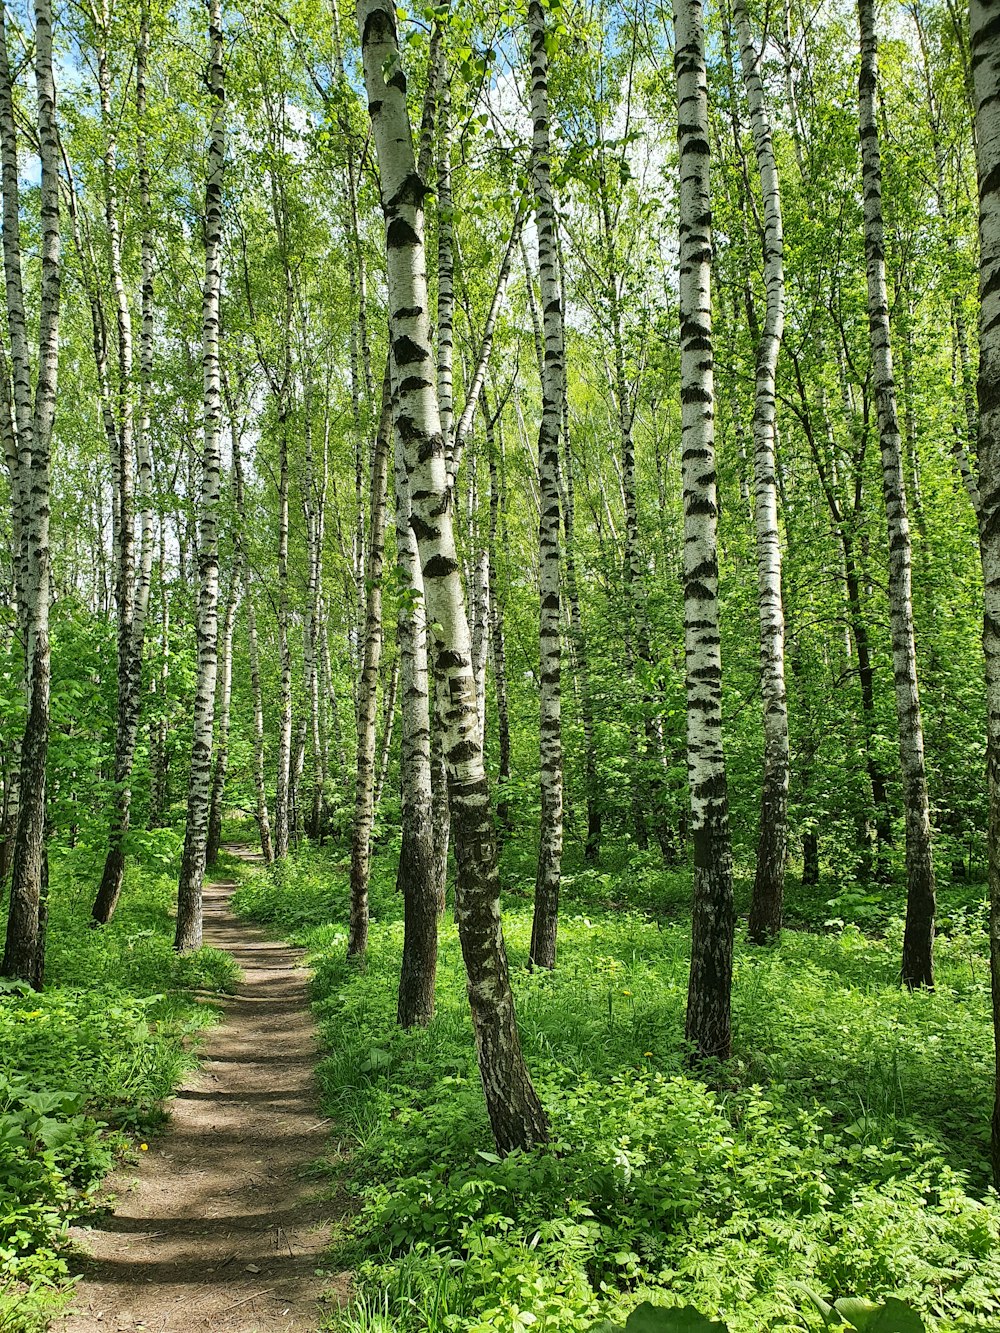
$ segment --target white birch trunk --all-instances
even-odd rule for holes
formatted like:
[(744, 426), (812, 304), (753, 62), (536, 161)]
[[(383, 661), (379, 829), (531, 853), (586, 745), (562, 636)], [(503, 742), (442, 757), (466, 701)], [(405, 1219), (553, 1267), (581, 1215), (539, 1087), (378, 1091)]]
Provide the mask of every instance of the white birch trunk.
[(540, 779), (541, 815), (530, 960), (537, 966), (555, 967), (563, 834), (563, 764), (561, 727), (560, 548), (560, 425), (565, 377), (563, 316), (550, 159), (548, 64), (544, 13), (538, 0), (528, 0), (528, 29), (530, 44), (530, 103), (533, 126), (532, 173), (538, 241), (543, 339), (542, 413), (538, 437), (540, 600)]
[(698, 1058), (728, 1058), (731, 1045), (730, 1011), (734, 922), (726, 772), (722, 741), (721, 660), (718, 599), (717, 498), (714, 433), (714, 393), (711, 298), (711, 202), (709, 178), (709, 130), (702, 7), (699, 0), (674, 0), (675, 58), (678, 112), (680, 240), (680, 386), (682, 425), (682, 477), (684, 512), (684, 586), (688, 764), (694, 853), (692, 948), (686, 1032)]
[(881, 161), (876, 113), (877, 56), (873, 0), (858, 0), (862, 59), (859, 80), (859, 125), (862, 159), (869, 325), (881, 452), (883, 491), (886, 512), (889, 555), (889, 602), (894, 681), (906, 835), (907, 905), (901, 976), (908, 986), (932, 986), (935, 888), (930, 819), (918, 685), (912, 606), (911, 548), (902, 449), (890, 339), (881, 184)]
[(480, 1070), (495, 1141), (502, 1152), (545, 1141), (549, 1128), (524, 1064), (516, 1023), (499, 910), (499, 881), (483, 752), (476, 739), (477, 713), (470, 644), (451, 515), (429, 323), (422, 204), (426, 188), (416, 169), (393, 7), (389, 0), (359, 0), (357, 15), (385, 218), (392, 363), (398, 402), (396, 424), (402, 441), (412, 507), (411, 526), (417, 541), (428, 619), (438, 643), (438, 666), (447, 685), (445, 749), (458, 870), (457, 921), (465, 961)]
[(51, 671), (48, 629), (50, 586), (49, 518), (51, 441), (56, 403), (61, 277), (58, 148), (52, 42), (51, 0), (35, 0), (35, 79), (40, 163), (41, 284), (37, 376), (34, 395), (22, 285), (17, 146), (5, 23), (0, 14), (0, 164), (2, 168), (4, 268), (17, 435), (25, 614), (27, 718), (20, 749), (19, 796), (5, 947), (0, 973), (41, 987), (44, 971), (47, 871), (45, 847), (46, 769), (49, 736)]
[(198, 540), (197, 667), (193, 735), (185, 836), (179, 885), (175, 947), (180, 951), (200, 947), (202, 940), (202, 897), (208, 822), (217, 667), (218, 609), (218, 517), (221, 471), (220, 453), (221, 391), (219, 352), (222, 234), (222, 187), (225, 163), (225, 118), (222, 11), (221, 0), (209, 0), (210, 57), (207, 74), (212, 111), (205, 203), (205, 273), (202, 308), (203, 346), (203, 457)]
[(756, 534), (764, 740), (764, 770), (756, 868), (749, 922), (750, 938), (759, 944), (778, 937), (782, 922), (784, 879), (787, 856), (787, 817), (789, 778), (789, 732), (784, 660), (784, 618), (782, 598), (782, 559), (775, 471), (775, 378), (784, 325), (785, 291), (780, 187), (769, 118), (760, 73), (760, 58), (754, 46), (745, 0), (735, 0), (733, 11), (739, 39), (743, 80), (747, 95), (763, 203), (763, 250), (766, 310), (756, 349), (756, 377), (753, 425), (754, 455), (754, 514)]
[(980, 254), (980, 357), (978, 387), (978, 451), (982, 505), (980, 536), (984, 589), (984, 641), (987, 703), (989, 810), (988, 833), (992, 1002), (996, 1053), (995, 1098), (992, 1119), (992, 1158), (994, 1185), (1000, 1189), (1000, 25), (995, 4), (988, 0), (970, 0), (971, 53), (975, 95)]

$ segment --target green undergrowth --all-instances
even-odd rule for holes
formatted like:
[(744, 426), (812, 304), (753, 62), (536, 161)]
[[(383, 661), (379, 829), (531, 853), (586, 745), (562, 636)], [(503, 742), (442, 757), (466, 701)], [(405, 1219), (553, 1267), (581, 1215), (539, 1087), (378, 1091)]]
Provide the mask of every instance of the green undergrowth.
[(172, 865), (161, 860), (129, 866), (120, 905), (111, 924), (98, 930), (88, 926), (90, 901), (97, 879), (94, 858), (83, 849), (52, 858), (45, 991), (36, 994), (18, 983), (0, 982), (0, 1333), (22, 1333), (43, 1327), (58, 1306), (70, 1278), (65, 1235), (69, 1224), (93, 1208), (101, 1178), (163, 1120), (162, 1104), (191, 1066), (198, 1032), (214, 1020), (214, 1011), (194, 994), (231, 989), (239, 972), (228, 954), (207, 948), (181, 958), (173, 952), (171, 908), (177, 879)]
[(348, 874), (341, 852), (304, 852), (277, 871), (255, 874), (238, 893), (238, 910), (275, 925), (313, 951), (315, 1005), (329, 1049), (319, 1071), (325, 1106), (351, 1152), (347, 1168), (357, 1210), (332, 1262), (357, 1271), (358, 1302), (329, 1326), (358, 1333), (463, 1330), (467, 1333), (583, 1330), (602, 1317), (619, 1323), (640, 1302), (695, 1306), (738, 1333), (822, 1327), (812, 1292), (822, 1299), (902, 1297), (923, 1313), (929, 1330), (1000, 1329), (1000, 1202), (987, 1185), (992, 1044), (982, 907), (973, 891), (938, 942), (938, 985), (934, 994), (909, 994), (898, 985), (901, 925), (889, 920), (872, 936), (852, 924), (787, 931), (773, 950), (738, 943), (734, 995), (735, 1056), (707, 1082), (685, 1071), (684, 1025), (689, 929), (683, 919), (608, 906), (632, 890), (589, 872), (568, 873), (556, 972), (529, 972), (530, 884), (513, 853), (506, 860), (505, 928), (527, 1061), (551, 1119), (553, 1144), (545, 1151), (498, 1160), (492, 1149), (476, 1064), (458, 942), (450, 918), (443, 923), (435, 1020), (425, 1031), (400, 1032), (394, 1023), (402, 932), (392, 856), (377, 858), (373, 867), (371, 939), (363, 966), (345, 960)]

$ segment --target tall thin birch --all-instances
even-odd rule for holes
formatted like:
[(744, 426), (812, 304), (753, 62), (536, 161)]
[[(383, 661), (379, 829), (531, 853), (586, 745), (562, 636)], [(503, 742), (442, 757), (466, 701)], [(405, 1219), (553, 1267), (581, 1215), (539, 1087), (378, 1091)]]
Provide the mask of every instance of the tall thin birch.
[(495, 1141), (503, 1152), (546, 1141), (548, 1124), (524, 1063), (516, 1022), (499, 909), (499, 881), (486, 772), (477, 735), (477, 705), (471, 662), (471, 647), (450, 508), (428, 312), (423, 206), (425, 187), (416, 167), (392, 0), (358, 0), (357, 16), (385, 219), (392, 367), (398, 397), (396, 424), (403, 446), (411, 503), (411, 526), (417, 541), (428, 620), (438, 644), (438, 666), (447, 685), (448, 706), (444, 719), (445, 754), (458, 870), (456, 916), (465, 965), (482, 1082)]
[(876, 111), (876, 95), (878, 74), (874, 0), (858, 0), (861, 41), (861, 65), (859, 77), (859, 129), (862, 155), (865, 245), (870, 336), (881, 453), (883, 489), (889, 544), (889, 604), (895, 694), (906, 835), (907, 904), (903, 946), (902, 977), (907, 986), (933, 986), (933, 948), (935, 905), (935, 884), (912, 608), (911, 547), (902, 448), (890, 338), (881, 180), (881, 159)]
[(21, 743), (17, 817), (5, 947), (0, 973), (41, 987), (44, 971), (47, 865), (45, 846), (46, 766), (49, 739), (51, 672), (49, 637), (50, 563), (49, 539), (51, 438), (55, 418), (61, 283), (58, 137), (53, 60), (53, 28), (51, 0), (35, 0), (35, 78), (40, 165), (41, 279), (37, 377), (34, 392), (22, 285), (18, 153), (5, 21), (0, 13), (0, 166), (2, 170), (3, 242), (7, 324), (10, 342), (17, 444), (23, 556), (27, 718)]
[(760, 72), (761, 56), (754, 47), (745, 0), (735, 0), (733, 11), (739, 39), (743, 80), (747, 95), (763, 203), (763, 251), (766, 310), (756, 349), (756, 379), (753, 424), (754, 454), (754, 515), (756, 532), (760, 634), (760, 659), (764, 736), (764, 769), (756, 867), (749, 921), (750, 938), (759, 944), (775, 938), (781, 930), (787, 846), (787, 823), (789, 776), (789, 728), (784, 664), (785, 642), (782, 591), (782, 558), (775, 472), (775, 380), (785, 316), (784, 245), (779, 181), (770, 123)]
[(565, 375), (563, 313), (551, 172), (548, 82), (545, 17), (539, 0), (528, 0), (528, 30), (530, 46), (530, 104), (533, 128), (531, 171), (535, 204), (544, 345), (541, 418), (538, 436), (540, 591), (540, 831), (530, 958), (534, 964), (550, 968), (555, 965), (563, 834), (563, 764), (561, 723), (560, 550), (560, 427)]
[(719, 622), (717, 532), (718, 513), (714, 434), (714, 389), (711, 297), (711, 200), (709, 178), (709, 133), (702, 0), (673, 0), (678, 113), (680, 242), (680, 369), (682, 476), (684, 515), (684, 626), (686, 670), (688, 763), (694, 856), (692, 951), (685, 1033), (698, 1058), (728, 1058), (731, 1046), (731, 995), (734, 922), (726, 772), (722, 741), (721, 653)]
[(990, 952), (996, 1063), (995, 1097), (992, 1118), (992, 1162), (995, 1187), (1000, 1188), (1000, 18), (995, 0), (970, 0), (971, 53), (975, 98), (980, 254), (980, 357), (978, 383), (978, 451), (982, 513), (980, 540), (984, 588), (984, 633), (988, 739), (987, 760), (989, 792), (988, 843), (990, 902)]
[(209, 0), (210, 58), (206, 75), (212, 109), (205, 196), (205, 272), (202, 306), (203, 358), (203, 459), (201, 492), (199, 500), (198, 563), (199, 581), (196, 614), (197, 662), (193, 736), (184, 845), (179, 884), (175, 947), (181, 951), (199, 947), (202, 939), (202, 896), (208, 824), (217, 667), (219, 557), (218, 552), (218, 514), (221, 478), (220, 442), (222, 403), (219, 349), (219, 321), (221, 289), (222, 189), (225, 164), (225, 97), (221, 0)]

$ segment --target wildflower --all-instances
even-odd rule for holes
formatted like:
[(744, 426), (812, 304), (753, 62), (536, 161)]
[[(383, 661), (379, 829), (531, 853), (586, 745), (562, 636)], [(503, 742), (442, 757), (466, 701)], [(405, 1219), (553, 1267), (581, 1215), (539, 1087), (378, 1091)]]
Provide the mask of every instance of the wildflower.
[(148, 1151), (148, 1144), (143, 1142), (139, 1144), (140, 1151), (144, 1152)]

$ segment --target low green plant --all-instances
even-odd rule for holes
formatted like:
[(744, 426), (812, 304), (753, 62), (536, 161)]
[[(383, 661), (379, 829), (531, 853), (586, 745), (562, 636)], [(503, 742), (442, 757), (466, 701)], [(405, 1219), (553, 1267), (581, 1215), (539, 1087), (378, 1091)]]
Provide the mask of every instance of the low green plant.
[(981, 935), (955, 914), (939, 942), (936, 992), (911, 994), (898, 984), (899, 922), (872, 937), (851, 924), (815, 932), (788, 931), (774, 949), (737, 948), (734, 999), (736, 1043), (733, 1059), (708, 1080), (689, 1073), (683, 1036), (689, 928), (664, 916), (623, 910), (630, 886), (569, 867), (570, 894), (582, 883), (586, 899), (564, 901), (557, 970), (527, 969), (531, 882), (516, 879), (522, 853), (515, 847), (505, 863), (505, 929), (525, 1054), (550, 1117), (553, 1141), (545, 1151), (497, 1158), (485, 1116), (457, 936), (450, 921), (442, 924), (435, 1018), (427, 1029), (402, 1032), (394, 1020), (402, 931), (391, 859), (375, 861), (371, 939), (363, 967), (346, 959), (347, 867), (334, 850), (291, 859), (280, 872), (259, 873), (241, 894), (243, 911), (261, 910), (313, 950), (315, 1011), (330, 1038), (319, 1075), (325, 1106), (352, 1147), (351, 1182), (358, 1211), (339, 1243), (336, 1267), (353, 1267), (362, 1304), (331, 1319), (331, 1328), (426, 1333), (585, 1333), (601, 1318), (620, 1324), (643, 1298), (659, 1308), (690, 1305), (737, 1333), (821, 1328), (823, 1316), (800, 1291), (864, 1292), (875, 1301), (906, 1300), (932, 1333), (1000, 1325), (1000, 1204), (988, 1188), (988, 1125), (992, 1067), (988, 969)]
[(198, 1033), (215, 1018), (213, 1009), (194, 996), (233, 988), (239, 968), (222, 950), (203, 949), (180, 958), (172, 948), (173, 875), (157, 853), (148, 865), (130, 864), (120, 906), (111, 924), (92, 930), (86, 910), (92, 885), (83, 875), (91, 860), (88, 848), (53, 857), (46, 989), (39, 994), (17, 981), (0, 982), (0, 1049), (4, 1057), (0, 1080), (0, 1274), (0, 1333), (30, 1333), (43, 1326), (59, 1304), (69, 1276), (66, 1251), (67, 1226), (93, 1208), (99, 1183), (115, 1161), (128, 1151), (134, 1135), (147, 1134), (162, 1120), (162, 1106), (193, 1062)]

